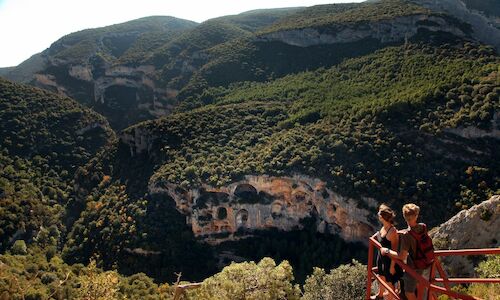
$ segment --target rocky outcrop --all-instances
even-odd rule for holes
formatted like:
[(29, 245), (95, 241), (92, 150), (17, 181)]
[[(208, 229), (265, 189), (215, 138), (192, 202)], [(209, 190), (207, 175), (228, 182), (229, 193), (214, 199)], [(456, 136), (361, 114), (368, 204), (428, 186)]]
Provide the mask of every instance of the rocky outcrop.
[(92, 81), (93, 79), (92, 69), (88, 66), (77, 65), (75, 66), (70, 66), (69, 69), (69, 76), (70, 76), (77, 79), (85, 81)]
[[(66, 96), (72, 97), (86, 104), (106, 116), (115, 128), (120, 129), (143, 120), (160, 117), (169, 114), (173, 109), (176, 103), (177, 90), (169, 89), (160, 86), (155, 79), (157, 71), (153, 65), (142, 65), (134, 67), (119, 65), (114, 66), (106, 64), (102, 65), (82, 64), (73, 64), (64, 61), (52, 59), (48, 71), (41, 71), (34, 75), (32, 83), (36, 86), (50, 90)], [(58, 77), (52, 74), (53, 68), (57, 68), (58, 73), (67, 74), (63, 85)]]
[(55, 76), (47, 74), (35, 74), (34, 76), (34, 80), (37, 86), (39, 86), (50, 90), (60, 95), (64, 96), (68, 96), (66, 88), (60, 85), (56, 82), (56, 80)]
[[(437, 228), (433, 229), (430, 233), (436, 248), (443, 249), (491, 248), (500, 247), (500, 207), (500, 195), (497, 195), (467, 210), (462, 211)], [(441, 259), (449, 275), (455, 277), (474, 275), (474, 264), (470, 257), (460, 256), (448, 257)]]
[(495, 112), (495, 113), (491, 121), (491, 130), (486, 130), (478, 128), (474, 126), (451, 128), (446, 129), (443, 131), (450, 133), (460, 136), (467, 139), (488, 138), (500, 139), (500, 129), (499, 131), (500, 125), (499, 121), (500, 119), (500, 112)]
[(133, 127), (129, 128), (120, 135), (120, 140), (123, 144), (129, 148), (131, 157), (139, 155), (143, 153), (149, 154), (153, 148), (153, 144), (158, 138), (158, 136), (152, 135), (149, 129), (138, 126)]
[(463, 127), (446, 129), (445, 131), (468, 139), (484, 138), (487, 137), (496, 139), (500, 139), (500, 130), (496, 129), (494, 129), (490, 131), (485, 130), (472, 126), (468, 126), (470, 127)]
[(77, 135), (83, 135), (90, 131), (94, 129), (99, 128), (105, 132), (106, 132), (110, 131), (109, 124), (106, 122), (94, 122), (90, 124), (85, 126), (78, 130), (76, 132)]
[[(329, 234), (338, 234), (347, 241), (359, 241), (366, 242), (368, 237), (375, 231), (374, 225), (368, 221), (369, 207), (375, 208), (378, 204), (372, 199), (366, 198), (361, 200), (357, 200), (344, 197), (328, 189), (325, 182), (306, 176), (298, 175), (291, 177), (254, 176), (248, 175), (245, 179), (223, 187), (215, 188), (205, 185), (195, 189), (184, 189), (176, 185), (160, 181), (151, 183), (149, 189), (150, 193), (170, 198), (174, 200), (179, 211), (186, 215), (186, 221), (192, 227), (193, 233), (211, 243), (218, 243), (225, 240), (233, 240), (247, 236), (253, 231), (274, 228), (286, 231), (302, 228), (301, 220), (311, 217), (315, 218), (318, 231)], [(359, 201), (364, 202), (365, 209), (358, 206)]]
[(332, 25), (329, 29), (306, 28), (302, 29), (278, 31), (261, 35), (257, 37), (257, 41), (263, 42), (270, 41), (278, 41), (295, 46), (304, 47), (327, 44), (334, 44), (351, 43), (367, 39), (375, 39), (383, 43), (387, 43), (403, 41), (416, 35), (419, 31), (424, 29), (433, 32), (446, 32), (459, 37), (467, 37), (468, 35), (465, 29), (450, 23), (448, 18), (444, 16), (432, 15), (413, 15), (393, 19), (367, 22), (342, 24), (337, 27)]
[(468, 9), (462, 0), (412, 0), (412, 1), (429, 9), (446, 13), (451, 15), (471, 25), (472, 27), (474, 38), (484, 43), (492, 45), (500, 52), (500, 29), (497, 28), (498, 24), (496, 19), (487, 17), (480, 12)]

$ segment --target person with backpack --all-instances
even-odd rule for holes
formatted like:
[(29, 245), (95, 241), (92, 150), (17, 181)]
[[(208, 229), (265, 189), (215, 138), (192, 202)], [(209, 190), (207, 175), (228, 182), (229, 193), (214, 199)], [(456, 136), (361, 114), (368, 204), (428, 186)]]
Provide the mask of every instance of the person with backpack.
[[(400, 248), (399, 252), (383, 247), (380, 250), (380, 254), (389, 256), (394, 259), (399, 259), (405, 261), (407, 265), (415, 270), (419, 275), (427, 274), (434, 261), (434, 250), (432, 240), (428, 235), (427, 226), (423, 223), (416, 223), (421, 209), (416, 205), (411, 203), (403, 206), (403, 216), (408, 225), (407, 229), (400, 232)], [(407, 273), (405, 273), (403, 279), (405, 294), (408, 300), (416, 300), (417, 280)]]

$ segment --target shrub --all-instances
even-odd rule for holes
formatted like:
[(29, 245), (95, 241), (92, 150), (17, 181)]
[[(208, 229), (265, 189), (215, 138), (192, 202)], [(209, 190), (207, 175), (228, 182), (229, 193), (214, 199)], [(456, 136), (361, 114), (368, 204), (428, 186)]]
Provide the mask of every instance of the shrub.
[(27, 253), (27, 248), (26, 244), (24, 240), (16, 240), (11, 249), (12, 254), (17, 255), (26, 255)]
[(233, 299), (264, 300), (281, 299), (298, 300), (300, 291), (298, 286), (291, 284), (294, 278), (292, 268), (288, 262), (284, 261), (278, 265), (270, 258), (264, 258), (257, 265), (253, 262), (246, 262), (237, 264), (233, 263), (229, 266), (224, 268), (221, 272), (205, 280), (199, 290), (194, 292), (194, 299), (207, 299), (228, 300)]
[(366, 292), (366, 267), (353, 259), (352, 264), (346, 265), (342, 265), (335, 269), (331, 269), (330, 273), (326, 273), (324, 269), (319, 268), (315, 268), (312, 275), (307, 278), (304, 287), (304, 292), (302, 300), (324, 300), (363, 299)]

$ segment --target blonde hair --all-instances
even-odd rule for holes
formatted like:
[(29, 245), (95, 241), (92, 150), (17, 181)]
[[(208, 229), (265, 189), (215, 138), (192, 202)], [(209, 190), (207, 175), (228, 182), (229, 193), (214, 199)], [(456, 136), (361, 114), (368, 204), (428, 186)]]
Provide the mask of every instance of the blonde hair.
[(405, 219), (409, 218), (407, 217), (418, 216), (420, 211), (420, 207), (412, 203), (408, 203), (410, 204), (405, 204), (402, 209), (403, 215)]
[(396, 215), (394, 211), (388, 206), (385, 204), (381, 204), (379, 207), (379, 211), (378, 211), (381, 217), (386, 221), (392, 224), (394, 224), (394, 219)]

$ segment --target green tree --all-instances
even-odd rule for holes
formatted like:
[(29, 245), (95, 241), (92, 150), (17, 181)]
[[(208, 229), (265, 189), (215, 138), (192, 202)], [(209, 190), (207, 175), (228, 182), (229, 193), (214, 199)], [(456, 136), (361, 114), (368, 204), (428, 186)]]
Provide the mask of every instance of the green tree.
[(366, 267), (353, 259), (352, 264), (346, 265), (342, 265), (337, 268), (330, 271), (330, 273), (326, 273), (324, 269), (319, 268), (315, 268), (312, 275), (307, 278), (304, 287), (304, 292), (302, 300), (328, 300), (361, 299), (365, 296), (366, 290)]
[(258, 264), (251, 262), (247, 262), (236, 264), (234, 263), (229, 266), (224, 268), (221, 272), (205, 280), (200, 289), (194, 292), (194, 299), (232, 300), (234, 299), (257, 300), (263, 300), (286, 299), (292, 300), (299, 299), (300, 291), (298, 285), (293, 285), (292, 282), (294, 278), (292, 268), (288, 262), (284, 261), (278, 265), (270, 258), (263, 258)]
[(12, 254), (17, 255), (26, 255), (27, 253), (27, 248), (26, 244), (24, 240), (16, 240), (11, 249)]
[(86, 274), (80, 277), (80, 287), (77, 293), (77, 300), (111, 300), (118, 299), (118, 287), (120, 279), (118, 274), (114, 271), (110, 271), (102, 273), (97, 269), (96, 264), (94, 260), (92, 260), (89, 265)]

